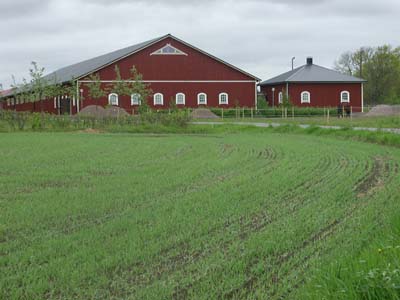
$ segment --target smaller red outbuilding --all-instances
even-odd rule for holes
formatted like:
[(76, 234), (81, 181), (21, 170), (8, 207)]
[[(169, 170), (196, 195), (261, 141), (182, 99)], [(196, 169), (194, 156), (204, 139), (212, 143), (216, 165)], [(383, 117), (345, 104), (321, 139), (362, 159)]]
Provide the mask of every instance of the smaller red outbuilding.
[(293, 105), (300, 107), (336, 107), (341, 105), (346, 106), (351, 106), (354, 112), (363, 112), (363, 85), (366, 81), (362, 79), (344, 74), (330, 69), (313, 64), (313, 59), (309, 57), (306, 64), (291, 71), (282, 74), (259, 84), (261, 91), (265, 96), (267, 101), (270, 106), (277, 106), (283, 102), (285, 94)]

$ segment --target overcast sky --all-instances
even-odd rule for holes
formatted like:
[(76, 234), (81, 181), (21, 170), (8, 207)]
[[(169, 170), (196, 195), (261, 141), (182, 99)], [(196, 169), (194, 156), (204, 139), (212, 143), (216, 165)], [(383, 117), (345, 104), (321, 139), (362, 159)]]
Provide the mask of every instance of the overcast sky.
[(19, 81), (23, 77), (28, 77), (28, 69), (31, 61), (36, 61), (45, 68), (47, 73), (70, 64), (170, 33), (263, 79), (267, 79), (291, 68), (291, 57), (296, 56), (295, 66), (304, 64), (306, 56), (313, 56), (315, 63), (331, 68), (340, 53), (366, 45), (376, 46), (384, 44), (400, 45), (400, 0), (394, 0), (241, 0), (131, 0), (0, 0), (0, 82), (7, 88), (11, 82), (10, 78), (13, 73)]

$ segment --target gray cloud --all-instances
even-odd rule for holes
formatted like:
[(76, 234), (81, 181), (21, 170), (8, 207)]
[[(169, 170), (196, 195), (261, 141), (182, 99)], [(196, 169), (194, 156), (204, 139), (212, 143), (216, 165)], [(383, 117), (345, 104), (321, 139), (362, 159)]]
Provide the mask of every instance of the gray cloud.
[(4, 19), (17, 18), (31, 14), (39, 12), (45, 12), (50, 4), (50, 0), (39, 0), (41, 1), (33, 0), (16, 0), (12, 1), (6, 0), (2, 0), (0, 3), (0, 19)]
[(15, 74), (17, 78), (26, 77), (30, 61), (34, 60), (40, 63), (49, 72), (61, 67), (117, 49), (159, 36), (170, 33), (262, 78), (269, 78), (290, 68), (290, 57), (297, 56), (296, 65), (303, 64), (306, 56), (312, 55), (317, 63), (330, 67), (341, 52), (357, 48), (364, 45), (374, 46), (386, 43), (400, 45), (397, 30), (400, 25), (397, 16), (400, 12), (400, 3), (396, 0), (382, 0), (378, 3), (366, 0), (261, 0), (234, 1), (228, 0), (179, 1), (143, 0), (132, 1), (122, 0), (49, 0), (45, 1), (27, 0), (1, 0), (0, 7), (0, 82), (6, 86), (10, 84), (10, 75)]

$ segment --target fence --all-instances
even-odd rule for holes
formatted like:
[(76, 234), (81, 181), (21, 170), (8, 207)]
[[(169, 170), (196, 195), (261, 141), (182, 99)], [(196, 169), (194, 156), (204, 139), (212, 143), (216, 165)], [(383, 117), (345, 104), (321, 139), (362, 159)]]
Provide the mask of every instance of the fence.
[[(221, 108), (212, 108), (211, 111), (215, 114), (223, 119), (236, 118), (234, 119), (255, 118), (276, 118), (285, 119), (304, 118), (319, 117), (328, 119), (334, 117), (344, 118), (347, 117), (351, 118), (363, 109), (360, 107), (345, 106), (347, 107), (334, 108), (330, 107), (322, 108), (306, 108), (288, 107), (270, 108), (266, 109), (240, 108), (227, 109)], [(368, 107), (364, 107), (364, 112), (370, 111)]]

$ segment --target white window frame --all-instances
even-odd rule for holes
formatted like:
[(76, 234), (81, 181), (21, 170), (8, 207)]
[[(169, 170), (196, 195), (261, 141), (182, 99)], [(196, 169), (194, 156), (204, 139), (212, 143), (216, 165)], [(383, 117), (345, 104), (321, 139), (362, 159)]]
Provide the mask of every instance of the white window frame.
[(76, 106), (76, 102), (75, 97), (74, 95), (72, 98), (72, 106)]
[[(304, 103), (310, 104), (311, 102), (311, 93), (308, 91), (303, 91), (301, 94), (301, 101), (302, 105)], [(305, 101), (304, 99), (304, 95), (307, 95), (308, 97), (308, 101)]]
[[(176, 96), (175, 101), (176, 105), (185, 105), (186, 103), (185, 98), (185, 94), (180, 92), (181, 93), (177, 93)], [(183, 99), (182, 103), (179, 103), (178, 101), (178, 97), (181, 96), (182, 96), (182, 101)]]
[[(222, 93), (220, 93), (219, 96), (219, 105), (228, 105), (229, 103), (229, 97), (228, 93), (224, 92)], [(225, 96), (226, 98), (226, 102), (224, 102), (226, 103), (222, 102), (222, 97)]]
[(283, 91), (279, 92), (278, 97), (278, 103), (281, 104), (283, 103), (283, 92), (281, 92)]
[(57, 97), (54, 97), (54, 107), (56, 110), (57, 106)]
[[(141, 95), (137, 93), (133, 93), (132, 95), (131, 93), (131, 106), (137, 105), (141, 105)], [(135, 97), (136, 98), (137, 95), (137, 101), (136, 101)]]
[[(348, 91), (342, 91), (340, 95), (340, 99), (341, 103), (350, 103), (350, 92)], [(348, 95), (348, 99), (347, 100), (343, 100), (343, 95), (346, 94)]]
[[(114, 106), (119, 106), (119, 99), (118, 94), (114, 93), (110, 93), (108, 96), (108, 104)], [(115, 96), (116, 98), (116, 104), (111, 103), (111, 97), (112, 97)]]
[[(207, 94), (202, 92), (203, 93), (199, 93), (197, 96), (197, 104), (200, 105), (207, 105)], [(203, 96), (204, 96), (205, 100), (205, 103), (200, 103), (200, 97)]]
[[(155, 94), (154, 94), (153, 98), (153, 102), (154, 106), (163, 106), (164, 104), (164, 97), (162, 93), (157, 93)], [(161, 103), (157, 103), (156, 99), (159, 95), (160, 97)]]

